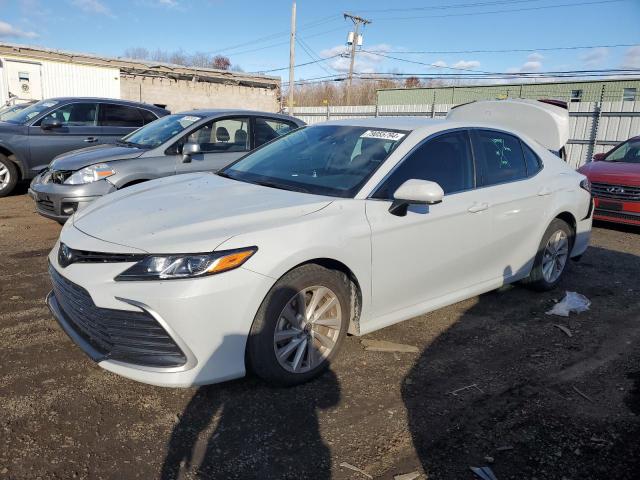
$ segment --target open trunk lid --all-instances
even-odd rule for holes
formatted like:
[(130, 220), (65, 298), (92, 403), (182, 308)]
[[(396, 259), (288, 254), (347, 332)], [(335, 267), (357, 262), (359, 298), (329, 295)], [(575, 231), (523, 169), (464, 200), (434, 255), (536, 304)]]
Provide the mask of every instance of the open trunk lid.
[(535, 140), (549, 150), (559, 152), (569, 139), (569, 115), (568, 110), (554, 104), (537, 100), (519, 99), (477, 101), (457, 106), (452, 109), (447, 116), (448, 120), (459, 122), (476, 122), (499, 126), (522, 133)]

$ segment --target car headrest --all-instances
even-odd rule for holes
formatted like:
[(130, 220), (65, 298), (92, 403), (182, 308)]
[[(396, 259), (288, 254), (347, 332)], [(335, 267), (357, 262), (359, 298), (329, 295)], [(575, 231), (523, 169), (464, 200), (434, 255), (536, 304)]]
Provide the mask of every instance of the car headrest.
[(239, 129), (235, 132), (234, 139), (234, 143), (244, 145), (246, 145), (248, 134), (247, 136), (247, 132), (241, 129)]
[(228, 142), (230, 138), (230, 136), (228, 130), (224, 127), (218, 127), (216, 130), (216, 137), (217, 141), (222, 142)]

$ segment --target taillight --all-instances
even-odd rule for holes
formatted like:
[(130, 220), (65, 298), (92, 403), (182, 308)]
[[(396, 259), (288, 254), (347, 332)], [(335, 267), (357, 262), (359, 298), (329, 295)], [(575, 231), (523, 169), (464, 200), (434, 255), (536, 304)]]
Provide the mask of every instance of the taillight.
[(591, 184), (588, 178), (584, 178), (580, 183), (580, 187), (585, 190), (591, 194)]

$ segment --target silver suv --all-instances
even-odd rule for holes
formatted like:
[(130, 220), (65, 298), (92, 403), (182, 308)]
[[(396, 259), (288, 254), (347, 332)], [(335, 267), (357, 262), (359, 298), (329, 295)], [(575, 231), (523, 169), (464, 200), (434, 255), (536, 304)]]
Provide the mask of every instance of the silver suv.
[(47, 168), (32, 180), (29, 193), (35, 201), (38, 213), (62, 223), (76, 211), (102, 195), (142, 182), (171, 175), (200, 171), (216, 171), (263, 144), (303, 125), (302, 121), (288, 116), (264, 112), (237, 110), (196, 110), (167, 116), (139, 129), (119, 140), (116, 145), (102, 145), (81, 149), (56, 157)]

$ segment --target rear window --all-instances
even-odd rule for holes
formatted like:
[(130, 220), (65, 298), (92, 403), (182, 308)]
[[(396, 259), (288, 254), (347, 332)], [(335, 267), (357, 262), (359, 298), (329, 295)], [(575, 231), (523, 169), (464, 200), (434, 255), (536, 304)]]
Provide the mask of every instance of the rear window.
[(527, 178), (527, 169), (520, 140), (516, 137), (502, 132), (487, 130), (475, 130), (472, 135), (474, 152), (477, 166), (478, 186), (489, 186)]

